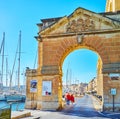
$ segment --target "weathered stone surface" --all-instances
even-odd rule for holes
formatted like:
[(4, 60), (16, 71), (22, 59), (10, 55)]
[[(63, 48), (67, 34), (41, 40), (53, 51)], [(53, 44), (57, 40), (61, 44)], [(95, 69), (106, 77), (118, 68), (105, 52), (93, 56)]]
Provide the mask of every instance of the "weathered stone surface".
[(104, 64), (103, 67), (103, 73), (112, 73), (110, 72), (115, 73), (120, 73), (120, 63), (111, 63), (109, 64)]
[[(117, 94), (115, 98), (116, 102), (116, 110), (119, 110), (120, 98), (119, 93), (120, 95), (120, 80), (114, 81), (107, 75), (110, 73), (120, 73), (120, 23), (118, 22), (105, 17), (99, 14), (91, 12), (87, 10), (81, 8), (77, 8), (70, 16), (60, 18), (49, 27), (45, 27), (45, 29), (39, 32), (37, 39), (38, 41), (38, 68), (35, 70), (26, 70), (27, 82), (26, 92), (27, 92), (26, 108), (31, 108), (31, 105), (37, 109), (57, 109), (62, 106), (62, 66), (65, 59), (72, 51), (79, 49), (85, 48), (91, 50), (95, 52), (99, 55), (100, 59), (100, 63), (98, 67), (97, 77), (97, 81), (99, 84), (97, 88), (99, 96), (100, 95), (102, 95), (103, 99), (103, 105), (104, 109), (110, 109), (111, 111), (112, 98), (109, 92), (111, 88), (116, 88), (117, 90)], [(43, 81), (51, 81), (52, 83), (52, 90), (51, 95), (48, 96), (42, 95), (43, 85), (42, 86)], [(33, 97), (33, 93), (30, 92), (30, 81), (33, 79), (37, 80), (37, 92), (34, 93), (34, 99), (33, 101), (32, 95)], [(81, 41), (82, 42), (78, 42), (78, 35), (81, 36), (82, 34)], [(34, 104), (32, 103), (35, 102)]]
[(67, 16), (63, 17), (57, 21), (54, 24), (47, 27), (43, 30), (38, 33), (41, 35), (57, 34), (72, 33), (80, 33), (84, 31), (92, 31), (108, 29), (120, 28), (120, 24), (116, 21), (114, 21), (114, 24), (112, 20), (102, 16), (101, 14), (94, 13), (85, 9), (81, 8), (77, 8), (70, 16)]
[(115, 12), (120, 10), (120, 1), (118, 0), (107, 0), (106, 8), (106, 12)]
[(45, 75), (46, 74), (58, 74), (59, 72), (59, 67), (57, 66), (43, 66), (41, 72), (41, 74)]

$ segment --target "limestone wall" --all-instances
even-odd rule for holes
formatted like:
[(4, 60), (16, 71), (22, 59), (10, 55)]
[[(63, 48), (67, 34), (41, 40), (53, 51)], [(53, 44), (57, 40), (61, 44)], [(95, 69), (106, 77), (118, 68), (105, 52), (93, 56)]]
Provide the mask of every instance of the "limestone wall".
[(119, 80), (111, 80), (111, 79), (107, 73), (106, 75), (104, 74), (103, 89), (103, 100), (104, 98), (103, 102), (104, 106), (103, 104), (103, 109), (109, 111), (113, 111), (113, 95), (111, 95), (111, 89), (114, 88), (116, 89), (116, 95), (114, 97), (114, 103), (115, 107), (114, 105), (114, 111), (120, 111), (120, 77)]

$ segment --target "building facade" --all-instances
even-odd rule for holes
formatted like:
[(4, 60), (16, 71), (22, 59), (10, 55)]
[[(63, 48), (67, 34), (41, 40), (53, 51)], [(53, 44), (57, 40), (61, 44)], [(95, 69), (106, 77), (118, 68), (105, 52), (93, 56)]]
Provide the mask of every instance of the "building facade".
[[(102, 13), (95, 13), (91, 11), (81, 8), (77, 8), (71, 15), (63, 17), (46, 19), (41, 20), (42, 23), (37, 24), (39, 28), (39, 33), (36, 37), (38, 44), (38, 65), (37, 69), (27, 69), (26, 72), (27, 84), (26, 90), (27, 94), (26, 103), (26, 108), (43, 109), (43, 110), (50, 109), (61, 109), (62, 107), (62, 65), (65, 58), (73, 51), (79, 49), (85, 48), (93, 51), (97, 53), (99, 57), (99, 63), (97, 71), (97, 82), (100, 82), (100, 84), (97, 88), (100, 90), (98, 92), (102, 95), (103, 99), (103, 110), (112, 110), (112, 97), (113, 93), (110, 92), (114, 89), (115, 93), (114, 92), (115, 98), (115, 109), (116, 111), (120, 110), (120, 80), (111, 80), (111, 77), (120, 74), (120, 13), (117, 4), (120, 4), (120, 1), (115, 0), (119, 3), (113, 5), (112, 0), (107, 0), (106, 11), (108, 12)], [(111, 3), (115, 8), (113, 11), (113, 7), (111, 7)]]

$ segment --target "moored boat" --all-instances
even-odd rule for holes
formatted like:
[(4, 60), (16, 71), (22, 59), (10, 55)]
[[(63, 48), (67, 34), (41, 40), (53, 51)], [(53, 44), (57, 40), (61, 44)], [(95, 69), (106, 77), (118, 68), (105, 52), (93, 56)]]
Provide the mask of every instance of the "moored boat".
[(6, 97), (4, 95), (0, 95), (0, 101), (6, 101)]
[(9, 102), (25, 102), (26, 96), (21, 94), (12, 94), (10, 95), (6, 95), (5, 98), (6, 96), (6, 101)]

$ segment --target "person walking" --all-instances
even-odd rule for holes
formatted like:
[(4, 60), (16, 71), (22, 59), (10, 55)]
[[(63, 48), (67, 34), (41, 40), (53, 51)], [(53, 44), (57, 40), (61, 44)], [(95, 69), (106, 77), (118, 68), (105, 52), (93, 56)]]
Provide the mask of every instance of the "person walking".
[(69, 91), (66, 96), (66, 99), (67, 105), (71, 105), (70, 104), (71, 97)]
[(75, 99), (73, 94), (71, 94), (70, 98), (72, 105), (75, 101)]

